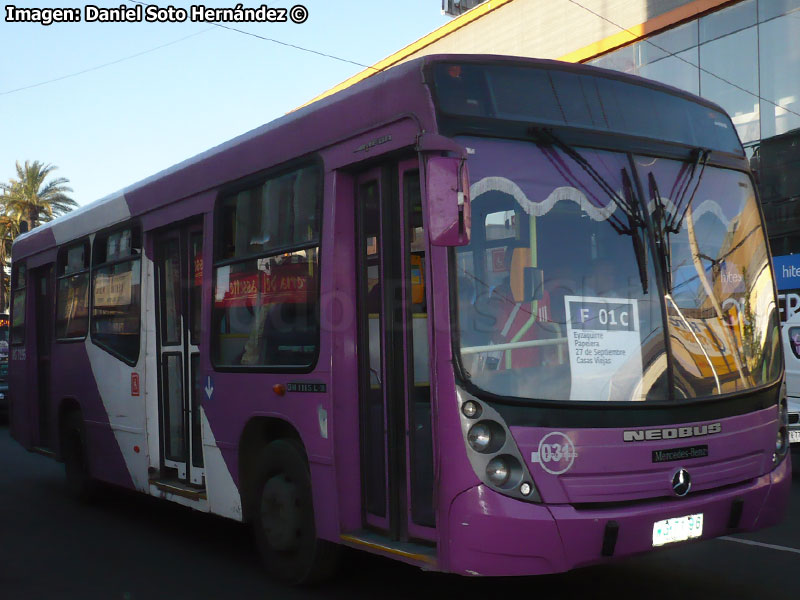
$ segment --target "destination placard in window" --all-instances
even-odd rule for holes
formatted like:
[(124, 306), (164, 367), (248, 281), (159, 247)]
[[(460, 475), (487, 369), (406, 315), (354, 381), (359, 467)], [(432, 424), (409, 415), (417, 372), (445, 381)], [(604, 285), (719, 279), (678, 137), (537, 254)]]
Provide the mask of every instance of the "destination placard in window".
[(103, 307), (126, 306), (131, 304), (132, 270), (127, 272), (113, 275), (106, 275), (98, 274), (95, 280), (94, 291), (94, 305), (98, 307)]
[(215, 300), (217, 306), (227, 307), (263, 305), (274, 303), (304, 303), (308, 301), (309, 291), (314, 289), (314, 279), (308, 272), (308, 266), (304, 264), (275, 267), (270, 274), (260, 271), (253, 271), (238, 273), (231, 273), (221, 268), (217, 270), (217, 282)]
[(567, 321), (567, 332), (571, 377), (571, 387), (570, 398), (574, 400), (628, 400), (642, 377), (641, 343), (639, 332), (638, 305), (635, 299), (570, 296), (564, 296)]

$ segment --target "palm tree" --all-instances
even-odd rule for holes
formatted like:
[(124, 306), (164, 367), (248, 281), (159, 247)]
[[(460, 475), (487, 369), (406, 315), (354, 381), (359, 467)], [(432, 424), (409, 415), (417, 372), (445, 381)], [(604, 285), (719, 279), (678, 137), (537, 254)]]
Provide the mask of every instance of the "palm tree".
[[(14, 213), (0, 214), (0, 312), (7, 312), (6, 308), (10, 282), (6, 277), (6, 269), (9, 261), (11, 250), (11, 246), (14, 240), (20, 234), (20, 220), (18, 215)], [(4, 203), (6, 196), (0, 196), (0, 204)]]
[(12, 179), (7, 183), (0, 183), (0, 191), (5, 192), (2, 198), (6, 214), (18, 215), (20, 222), (26, 222), (29, 230), (44, 222), (48, 222), (58, 215), (68, 212), (78, 204), (66, 194), (73, 190), (66, 185), (70, 182), (65, 178), (55, 178), (45, 184), (45, 180), (57, 167), (50, 165), (46, 165), (38, 161), (25, 161), (24, 166), (16, 162), (17, 179)]

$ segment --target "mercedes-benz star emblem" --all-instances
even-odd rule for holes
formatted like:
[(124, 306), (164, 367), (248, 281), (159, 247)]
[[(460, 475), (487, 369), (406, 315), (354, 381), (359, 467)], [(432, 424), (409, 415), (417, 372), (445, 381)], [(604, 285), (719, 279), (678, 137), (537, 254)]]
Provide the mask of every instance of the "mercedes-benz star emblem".
[(687, 470), (680, 468), (674, 475), (672, 479), (672, 486), (673, 490), (677, 496), (682, 497), (686, 495), (691, 490), (691, 478)]

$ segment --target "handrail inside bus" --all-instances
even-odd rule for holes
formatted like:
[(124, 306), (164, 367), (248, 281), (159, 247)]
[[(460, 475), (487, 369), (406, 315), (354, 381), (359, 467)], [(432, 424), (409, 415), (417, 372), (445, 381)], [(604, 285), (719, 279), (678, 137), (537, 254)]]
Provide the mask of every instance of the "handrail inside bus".
[(531, 340), (490, 345), (463, 347), (461, 349), (461, 354), (474, 354), (486, 352), (491, 352), (503, 350), (510, 350), (520, 348), (548, 346), (553, 345), (562, 344), (567, 342), (567, 337), (561, 337), (557, 338), (536, 340)]

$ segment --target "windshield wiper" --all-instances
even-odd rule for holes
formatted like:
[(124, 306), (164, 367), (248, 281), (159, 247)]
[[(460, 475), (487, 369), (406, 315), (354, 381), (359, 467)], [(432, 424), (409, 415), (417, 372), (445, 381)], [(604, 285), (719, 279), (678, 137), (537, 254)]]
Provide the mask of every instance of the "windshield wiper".
[(671, 250), (669, 236), (670, 230), (667, 223), (668, 219), (665, 206), (654, 175), (651, 171), (648, 175), (648, 182), (650, 197), (654, 204), (653, 214), (652, 215), (656, 245), (659, 251), (658, 253), (661, 258), (664, 276), (665, 290), (672, 291)]
[[(547, 146), (555, 146), (580, 166), (602, 190), (617, 207), (627, 214), (628, 210), (626, 203), (588, 161), (576, 150), (564, 142), (554, 134), (552, 130), (546, 128), (533, 127), (528, 130), (533, 136), (538, 147), (544, 151)], [(620, 234), (632, 235), (629, 227), (616, 215), (610, 214), (608, 218), (612, 227)], [(554, 165), (559, 172), (566, 177), (568, 176), (562, 172), (558, 165)], [(544, 155), (553, 163), (552, 157)]]
[[(688, 177), (681, 193), (677, 201), (674, 205), (673, 214), (671, 219), (665, 219), (664, 225), (666, 233), (679, 233), (688, 210), (692, 203), (703, 177), (709, 156), (710, 156), (710, 150), (700, 148), (696, 148), (693, 152), (694, 156), (694, 160)], [(688, 201), (686, 201), (686, 195), (697, 170), (699, 164), (701, 168), (693, 189)]]
[(626, 213), (628, 217), (629, 224), (634, 251), (637, 262), (643, 294), (648, 293), (647, 261), (646, 260), (647, 254), (640, 230), (645, 228), (644, 220), (641, 211), (641, 203), (636, 196), (632, 182), (627, 169), (623, 168), (621, 173), (622, 177), (624, 193), (629, 209)]
[[(575, 149), (556, 136), (550, 128), (531, 127), (528, 132), (533, 136), (538, 147), (544, 151), (546, 146), (555, 146), (581, 167), (609, 198), (627, 217), (627, 224), (614, 214), (609, 214), (608, 219), (609, 224), (618, 234), (631, 236), (638, 267), (643, 293), (648, 293), (648, 283), (645, 245), (640, 234), (640, 230), (646, 227), (642, 212), (641, 204), (637, 198), (627, 169), (622, 168), (622, 177), (624, 192), (624, 198), (620, 197), (617, 193), (599, 172)], [(558, 171), (567, 177), (549, 155), (545, 151), (546, 156)]]

